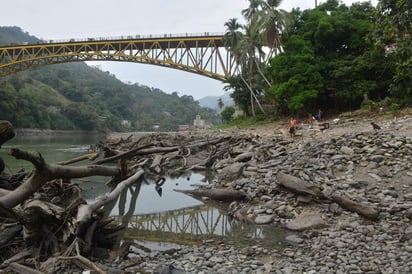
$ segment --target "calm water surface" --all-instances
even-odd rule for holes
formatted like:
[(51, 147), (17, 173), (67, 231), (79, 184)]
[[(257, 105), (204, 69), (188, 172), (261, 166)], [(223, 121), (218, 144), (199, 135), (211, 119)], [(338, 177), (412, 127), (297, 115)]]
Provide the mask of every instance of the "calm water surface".
[[(239, 223), (229, 218), (226, 213), (228, 205), (223, 203), (206, 203), (172, 190), (177, 189), (192, 189), (193, 185), (206, 184), (204, 174), (189, 173), (177, 178), (168, 178), (162, 187), (161, 196), (156, 190), (152, 182), (143, 182), (126, 190), (114, 203), (105, 206), (106, 212), (128, 227), (124, 233), (123, 238), (135, 241), (135, 251), (139, 253), (152, 253), (183, 245), (199, 245), (202, 241), (214, 239), (241, 246), (261, 243), (268, 248), (281, 248), (285, 234), (285, 230), (271, 226), (258, 226)], [(13, 173), (22, 168), (29, 170), (34, 169), (29, 162), (15, 159), (7, 154), (8, 149), (15, 147), (24, 150), (40, 152), (47, 163), (53, 163), (74, 158), (89, 152), (89, 146), (103, 140), (105, 136), (84, 135), (63, 137), (47, 137), (15, 138), (4, 144), (0, 150), (0, 155), (6, 163), (6, 173)], [(105, 185), (109, 178), (95, 176), (71, 181), (79, 184), (83, 191), (84, 196), (89, 202), (111, 190)], [(87, 160), (76, 164), (79, 165), (88, 165)]]

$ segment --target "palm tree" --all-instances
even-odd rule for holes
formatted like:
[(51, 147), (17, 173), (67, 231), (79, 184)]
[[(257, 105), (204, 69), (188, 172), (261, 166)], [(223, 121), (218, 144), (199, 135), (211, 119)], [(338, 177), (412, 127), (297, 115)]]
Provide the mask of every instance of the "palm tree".
[(223, 42), (227, 50), (231, 53), (232, 53), (237, 62), (238, 58), (239, 59), (240, 54), (240, 50), (239, 48), (240, 42), (243, 38), (243, 34), (241, 31), (242, 25), (238, 22), (236, 18), (233, 18), (229, 20), (229, 21), (225, 23), (226, 31), (223, 37)]
[[(248, 23), (243, 27), (244, 35), (239, 30), (241, 26), (236, 19), (232, 19), (225, 24), (227, 31), (224, 37), (225, 46), (233, 55), (240, 68), (240, 77), (250, 91), (252, 114), (255, 115), (254, 108), (254, 102), (256, 102), (264, 114), (264, 112), (254, 90), (254, 86), (252, 82), (256, 69), (269, 87), (271, 85), (270, 81), (266, 78), (260, 66), (264, 62), (268, 60), (272, 55), (282, 51), (281, 42), (281, 36), (286, 24), (286, 12), (277, 8), (283, 0), (249, 0), (249, 7), (241, 11)], [(263, 46), (267, 46), (270, 50), (267, 56), (263, 50)], [(247, 72), (247, 82), (243, 76), (243, 72)], [(269, 57), (266, 60), (265, 56)]]
[(260, 17), (254, 15), (251, 19), (248, 25), (243, 26), (245, 33), (244, 38), (241, 43), (243, 51), (242, 60), (242, 64), (247, 65), (247, 74), (248, 78), (247, 85), (250, 91), (251, 95), (251, 101), (252, 113), (254, 116), (254, 106), (253, 102), (256, 101), (256, 102), (263, 113), (265, 113), (253, 89), (252, 79), (254, 74), (255, 63), (256, 59), (260, 59), (260, 56), (264, 56), (262, 40)]
[(267, 44), (271, 51), (268, 57), (272, 56), (272, 53), (277, 54), (278, 52), (282, 52), (281, 41), (281, 35), (286, 26), (287, 22), (287, 12), (278, 8), (282, 1), (283, 0), (269, 0), (263, 4), (262, 9), (261, 15), (263, 19), (263, 23), (265, 39)]
[(253, 19), (252, 18), (262, 10), (262, 6), (265, 4), (264, 0), (249, 0), (249, 7), (241, 11), (241, 12), (245, 19), (249, 21)]
[[(226, 32), (223, 38), (225, 46), (234, 57), (239, 69), (239, 74), (244, 84), (250, 92), (250, 99), (252, 115), (255, 116), (254, 104), (255, 100), (263, 113), (265, 113), (253, 89), (252, 81), (254, 70), (254, 63), (256, 58), (256, 52), (259, 57), (265, 53), (262, 50), (261, 30), (260, 26), (259, 17), (255, 15), (251, 17), (249, 25), (243, 26), (238, 23), (237, 19), (231, 19), (225, 24), (226, 28)], [(256, 6), (257, 4), (261, 5), (262, 0), (250, 0), (251, 4)], [(246, 70), (248, 81), (244, 80), (243, 74)], [(245, 33), (240, 32), (242, 28)], [(250, 14), (254, 14), (251, 11)]]

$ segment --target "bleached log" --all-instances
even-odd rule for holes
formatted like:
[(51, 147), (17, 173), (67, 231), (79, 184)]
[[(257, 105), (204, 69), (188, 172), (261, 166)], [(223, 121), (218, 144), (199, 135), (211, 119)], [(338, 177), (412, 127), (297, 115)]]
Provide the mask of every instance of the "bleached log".
[(62, 161), (55, 164), (59, 165), (67, 165), (78, 162), (85, 160), (95, 160), (99, 155), (99, 153), (95, 152), (97, 153), (91, 153), (83, 155), (80, 156), (66, 161)]
[(52, 164), (47, 164), (39, 153), (37, 155), (17, 149), (11, 149), (9, 153), (17, 159), (21, 159), (29, 161), (34, 165), (35, 169), (30, 176), (24, 183), (14, 190), (7, 193), (6, 195), (0, 196), (0, 205), (4, 208), (12, 208), (21, 203), (43, 186), (48, 181), (59, 178), (64, 179), (79, 178), (98, 175), (103, 176), (116, 176), (120, 175), (120, 169), (116, 167), (110, 167), (97, 165), (83, 166), (63, 166)]
[(144, 169), (138, 169), (138, 171), (132, 176), (125, 180), (121, 182), (109, 193), (103, 196), (96, 198), (92, 203), (88, 204), (84, 204), (79, 206), (75, 223), (76, 226), (79, 227), (89, 221), (92, 215), (92, 213), (104, 205), (109, 203), (118, 198), (122, 191), (137, 181), (144, 173)]
[(304, 181), (301, 179), (295, 176), (281, 172), (280, 171), (277, 175), (277, 179), (280, 184), (281, 185), (286, 188), (298, 194), (310, 195), (316, 197), (323, 198), (323, 194), (320, 188), (320, 187), (317, 186), (311, 183)]
[[(94, 162), (94, 164), (100, 164), (114, 161), (121, 158), (127, 158), (135, 156), (141, 156), (148, 155), (156, 153), (167, 153), (171, 152), (176, 151), (182, 148), (182, 146), (160, 147), (145, 148), (148, 146), (144, 146), (146, 147), (141, 147), (135, 148), (125, 152), (118, 154), (114, 156), (108, 157)], [(195, 148), (201, 148), (208, 145), (214, 145), (226, 141), (231, 137), (222, 137), (212, 140), (210, 140), (184, 146), (185, 147), (191, 150)]]
[(26, 274), (44, 274), (41, 272), (24, 265), (17, 263), (13, 262), (15, 263), (11, 263), (8, 268), (13, 271), (17, 273)]
[(150, 169), (154, 170), (158, 175), (161, 171), (161, 169), (160, 165), (163, 158), (161, 155), (155, 155), (155, 156), (150, 167)]
[(95, 273), (103, 274), (107, 273), (106, 271), (102, 270), (102, 268), (88, 259), (80, 255), (76, 255), (78, 256), (74, 256), (66, 257), (65, 256), (53, 257), (49, 258), (48, 260), (41, 265), (40, 270), (44, 271), (48, 271), (53, 270), (55, 266), (61, 263), (67, 264), (68, 262), (73, 263), (79, 267), (80, 268), (86, 270), (91, 270)]
[(224, 188), (220, 189), (204, 189), (184, 190), (174, 189), (174, 191), (186, 194), (192, 196), (200, 198), (205, 197), (209, 198), (213, 200), (226, 201), (241, 200), (247, 198), (247, 195), (243, 192), (237, 190), (231, 189)]

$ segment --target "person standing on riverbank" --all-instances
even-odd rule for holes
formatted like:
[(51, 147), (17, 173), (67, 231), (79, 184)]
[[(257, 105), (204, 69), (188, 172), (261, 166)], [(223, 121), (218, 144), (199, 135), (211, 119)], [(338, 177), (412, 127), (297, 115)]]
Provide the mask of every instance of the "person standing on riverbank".
[(289, 132), (290, 134), (291, 139), (294, 140), (296, 132), (297, 121), (292, 115), (290, 122)]

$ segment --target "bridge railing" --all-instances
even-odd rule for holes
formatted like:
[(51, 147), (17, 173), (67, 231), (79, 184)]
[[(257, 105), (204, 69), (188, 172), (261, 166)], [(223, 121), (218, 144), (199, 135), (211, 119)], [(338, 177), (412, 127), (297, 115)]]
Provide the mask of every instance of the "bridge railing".
[[(174, 34), (170, 33), (160, 34), (142, 34), (128, 35), (120, 36), (102, 37), (104, 36), (98, 37), (79, 38), (61, 39), (51, 39), (47, 40), (43, 39), (37, 42), (38, 44), (49, 43), (47, 44), (56, 43), (67, 43), (78, 42), (97, 41), (120, 40), (151, 39), (167, 38), (196, 37), (224, 36), (224, 32), (204, 32), (202, 33), (182, 33)], [(9, 45), (11, 46), (23, 45), (27, 45), (30, 43), (24, 42), (20, 43), (13, 43)]]

